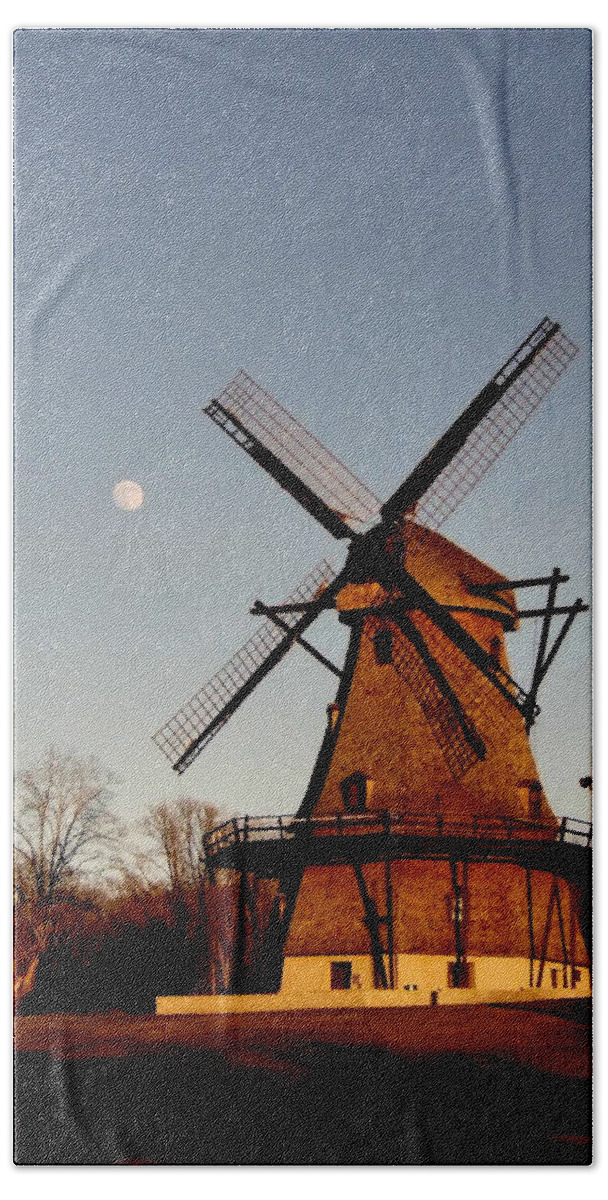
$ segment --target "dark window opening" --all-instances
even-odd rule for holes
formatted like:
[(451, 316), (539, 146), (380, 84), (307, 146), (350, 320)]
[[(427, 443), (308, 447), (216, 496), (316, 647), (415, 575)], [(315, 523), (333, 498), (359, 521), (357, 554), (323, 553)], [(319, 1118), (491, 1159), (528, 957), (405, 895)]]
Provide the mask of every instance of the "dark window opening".
[(382, 628), (375, 633), (373, 640), (376, 662), (381, 665), (386, 665), (392, 663), (393, 659), (393, 635), (391, 630), (387, 628)]
[(523, 815), (532, 821), (537, 821), (542, 819), (543, 795), (542, 786), (538, 780), (521, 780), (518, 788), (519, 798), (519, 802), (523, 811)]
[(351, 988), (352, 970), (352, 962), (339, 961), (330, 963), (330, 986), (332, 990), (347, 990)]
[(529, 816), (531, 820), (539, 820), (542, 813), (542, 788), (539, 781), (533, 781), (529, 786), (529, 800), (528, 804), (529, 812)]
[(489, 651), (490, 657), (499, 663), (501, 646), (500, 639), (498, 636), (493, 636), (490, 642)]
[(365, 811), (368, 797), (370, 790), (371, 781), (361, 772), (356, 772), (343, 780), (340, 785), (344, 807), (347, 812), (361, 812)]
[(462, 961), (448, 963), (448, 986), (451, 988), (470, 988), (474, 986), (473, 975), (474, 975), (472, 963)]

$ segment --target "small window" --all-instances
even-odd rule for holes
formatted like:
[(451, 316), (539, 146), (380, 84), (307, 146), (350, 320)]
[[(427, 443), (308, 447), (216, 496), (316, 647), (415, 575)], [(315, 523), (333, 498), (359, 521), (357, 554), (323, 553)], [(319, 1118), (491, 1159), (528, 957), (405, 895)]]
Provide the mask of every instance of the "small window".
[(581, 978), (581, 971), (575, 968), (572, 973), (572, 983), (574, 987), (580, 982)]
[(385, 627), (377, 631), (373, 638), (373, 642), (376, 660), (379, 665), (386, 665), (392, 663), (393, 659), (393, 635), (390, 629)]
[(530, 820), (539, 820), (542, 812), (542, 788), (539, 781), (532, 781), (529, 786), (529, 798), (528, 802), (529, 816)]
[(347, 990), (351, 988), (352, 972), (352, 962), (338, 961), (330, 963), (330, 986), (332, 990)]
[(340, 706), (336, 703), (332, 703), (327, 706), (327, 725), (330, 732), (335, 730), (340, 714)]
[(551, 968), (551, 985), (553, 989), (558, 987), (558, 968)]
[(489, 656), (498, 663), (499, 663), (501, 646), (500, 639), (498, 636), (493, 636), (490, 642), (489, 649)]
[(524, 817), (532, 821), (537, 821), (542, 819), (542, 801), (543, 797), (542, 786), (538, 780), (521, 780), (518, 786), (518, 793), (520, 809)]
[(356, 772), (343, 780), (340, 785), (344, 807), (347, 812), (362, 812), (366, 810), (367, 802), (371, 793), (372, 781), (361, 772)]

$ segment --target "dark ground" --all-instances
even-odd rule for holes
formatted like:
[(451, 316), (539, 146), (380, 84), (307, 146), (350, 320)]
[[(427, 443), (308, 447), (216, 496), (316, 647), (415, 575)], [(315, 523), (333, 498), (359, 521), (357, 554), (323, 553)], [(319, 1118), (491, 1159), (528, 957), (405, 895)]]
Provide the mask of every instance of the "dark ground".
[(587, 1164), (590, 1160), (589, 1013), (585, 1002), (569, 1001), (567, 1010), (548, 1003), (542, 1009), (471, 1006), (459, 1009), (309, 1012), (207, 1017), (137, 1017), (115, 1014), (26, 1017), (17, 1020), (16, 1117), (16, 1162), (20, 1164), (521, 1164)]

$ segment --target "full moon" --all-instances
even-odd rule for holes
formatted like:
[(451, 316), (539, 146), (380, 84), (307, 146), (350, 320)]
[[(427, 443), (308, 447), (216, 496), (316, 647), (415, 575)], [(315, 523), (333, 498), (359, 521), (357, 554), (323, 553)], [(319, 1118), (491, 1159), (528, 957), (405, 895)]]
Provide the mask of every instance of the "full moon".
[(114, 501), (118, 507), (126, 511), (132, 511), (138, 509), (142, 504), (144, 500), (144, 494), (143, 490), (139, 484), (130, 480), (122, 480), (115, 485), (112, 493)]

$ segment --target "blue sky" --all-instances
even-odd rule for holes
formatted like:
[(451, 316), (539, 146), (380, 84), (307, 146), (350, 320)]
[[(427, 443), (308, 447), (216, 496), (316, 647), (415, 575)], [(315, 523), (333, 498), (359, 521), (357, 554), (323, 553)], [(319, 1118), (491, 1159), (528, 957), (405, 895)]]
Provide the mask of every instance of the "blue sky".
[[(34, 763), (50, 740), (77, 753), (94, 753), (119, 776), (118, 801), (135, 817), (160, 798), (192, 793), (229, 811), (289, 812), (298, 806), (318, 745), (334, 680), (300, 651), (294, 651), (179, 781), (150, 739), (153, 732), (256, 628), (248, 610), (253, 598), (280, 599), (325, 554), (342, 549), (200, 413), (241, 365), (282, 401), (384, 499), (544, 314), (560, 321), (582, 351), (542, 409), (443, 531), (508, 575), (542, 574), (558, 564), (573, 577), (564, 595), (589, 599), (590, 391), (589, 35), (583, 30), (442, 30), (234, 31), (98, 29), (16, 33), (16, 411), (17, 765)], [(588, 815), (578, 778), (589, 770), (589, 618), (576, 625), (540, 695), (542, 714), (532, 738), (542, 777), (556, 811)], [(147, 495), (142, 509), (126, 514), (113, 505), (112, 488), (122, 477), (138, 480)], [(528, 683), (535, 629), (509, 639), (514, 675)], [(343, 634), (328, 620), (314, 632), (321, 646), (339, 654)]]

